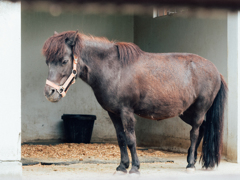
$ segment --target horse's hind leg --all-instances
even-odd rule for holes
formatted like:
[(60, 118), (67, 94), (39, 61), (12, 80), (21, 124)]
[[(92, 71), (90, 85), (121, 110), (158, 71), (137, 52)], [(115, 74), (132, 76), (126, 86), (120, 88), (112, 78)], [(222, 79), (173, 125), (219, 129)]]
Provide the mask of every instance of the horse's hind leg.
[(138, 168), (139, 170), (140, 165), (136, 151), (136, 144), (135, 127), (136, 120), (135, 118), (132, 110), (127, 108), (123, 108), (121, 113), (121, 117), (124, 129), (124, 130), (126, 137), (126, 141), (129, 149), (131, 153), (132, 159), (132, 167), (130, 171), (129, 170), (130, 175), (131, 173), (135, 173), (137, 174), (139, 173)]
[[(201, 130), (201, 134), (200, 132), (201, 126), (199, 128), (199, 124), (195, 124), (192, 126), (192, 130), (190, 131), (190, 135), (191, 145), (188, 152), (187, 162), (188, 162), (187, 168), (195, 168), (195, 164), (197, 159), (197, 149), (201, 140), (201, 139), (203, 135)], [(200, 122), (204, 120), (199, 120)]]
[[(202, 124), (204, 120), (204, 117), (205, 113), (195, 112), (197, 111), (193, 108), (195, 107), (191, 107), (190, 109), (183, 113), (184, 114), (180, 116), (181, 119), (187, 123), (192, 126), (192, 128), (190, 132), (190, 135), (191, 145), (188, 151), (187, 161), (188, 163), (187, 168), (195, 168), (195, 166), (197, 155), (197, 149), (202, 138), (203, 134), (203, 129), (202, 129), (200, 128)], [(201, 129), (201, 133), (200, 130), (200, 129)], [(194, 109), (195, 111), (193, 111)]]
[(117, 168), (116, 170), (119, 171), (126, 173), (127, 173), (127, 170), (126, 170), (129, 166), (129, 159), (127, 150), (126, 137), (124, 131), (123, 125), (120, 116), (118, 116), (110, 112), (108, 112), (109, 115), (114, 125), (116, 132), (119, 146), (121, 154), (121, 160), (120, 164)]
[(202, 125), (200, 127), (199, 131), (199, 135), (196, 145), (195, 149), (195, 153), (194, 158), (195, 156), (195, 163), (197, 160), (197, 150), (202, 139), (204, 134), (205, 126), (205, 121), (203, 121)]

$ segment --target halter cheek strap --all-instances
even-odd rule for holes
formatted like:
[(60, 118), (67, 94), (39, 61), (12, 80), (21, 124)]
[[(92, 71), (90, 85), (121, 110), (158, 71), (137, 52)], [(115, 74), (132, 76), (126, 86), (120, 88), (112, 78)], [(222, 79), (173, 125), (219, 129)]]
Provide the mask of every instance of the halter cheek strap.
[(72, 72), (68, 78), (62, 86), (56, 85), (56, 84), (52, 82), (47, 79), (46, 82), (46, 84), (52, 87), (57, 90), (58, 93), (63, 97), (65, 97), (68, 90), (70, 86), (71, 85), (75, 83), (75, 79), (77, 74), (77, 67), (78, 57), (75, 55), (74, 54), (73, 67)]

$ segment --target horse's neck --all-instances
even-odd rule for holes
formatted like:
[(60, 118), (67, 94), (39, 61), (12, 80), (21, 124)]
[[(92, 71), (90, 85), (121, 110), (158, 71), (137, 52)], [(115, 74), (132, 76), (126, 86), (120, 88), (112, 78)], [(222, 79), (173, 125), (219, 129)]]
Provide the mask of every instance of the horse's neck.
[(116, 46), (114, 46), (114, 43), (101, 41), (95, 41), (91, 39), (92, 40), (85, 40), (81, 54), (82, 57), (81, 57), (85, 65), (89, 68), (88, 77), (88, 81), (84, 81), (87, 83), (94, 89), (101, 89), (103, 84), (107, 85), (106, 84), (106, 80), (107, 81), (117, 75), (121, 65), (117, 59), (118, 59), (118, 55)]

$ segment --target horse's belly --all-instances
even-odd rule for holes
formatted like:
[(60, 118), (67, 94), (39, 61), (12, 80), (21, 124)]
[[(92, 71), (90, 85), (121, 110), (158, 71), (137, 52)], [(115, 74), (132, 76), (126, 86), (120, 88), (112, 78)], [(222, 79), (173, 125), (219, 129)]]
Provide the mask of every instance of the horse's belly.
[(160, 102), (162, 103), (157, 102), (147, 103), (143, 103), (139, 104), (138, 109), (137, 107), (134, 111), (136, 115), (149, 119), (157, 120), (161, 120), (165, 119), (170, 118), (181, 115), (192, 103), (191, 101), (188, 102), (180, 100), (177, 100), (173, 102)]
[(161, 112), (157, 112), (146, 110), (148, 111), (141, 110), (143, 111), (136, 111), (135, 114), (141, 117), (154, 120), (161, 120), (174, 117), (177, 116), (178, 116), (183, 112), (178, 113), (180, 112), (173, 110)]

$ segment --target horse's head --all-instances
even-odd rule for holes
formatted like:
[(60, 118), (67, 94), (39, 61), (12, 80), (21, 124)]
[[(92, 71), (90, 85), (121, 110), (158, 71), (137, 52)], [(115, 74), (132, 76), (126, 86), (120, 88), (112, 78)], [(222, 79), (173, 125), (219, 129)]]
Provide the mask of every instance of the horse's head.
[[(79, 41), (78, 33), (74, 31), (67, 31), (69, 32), (64, 32), (59, 34), (55, 32), (54, 35), (47, 39), (43, 47), (43, 54), (44, 54), (46, 58), (46, 62), (49, 68), (48, 76), (44, 91), (45, 96), (49, 101), (54, 102), (58, 102), (63, 96), (62, 92), (60, 91), (64, 91), (68, 89), (72, 80), (75, 78), (71, 79), (70, 78), (70, 77), (74, 77), (73, 69), (75, 65), (75, 69), (77, 65), (78, 64), (72, 65), (74, 64), (74, 60), (73, 56), (75, 55), (78, 56), (78, 54), (74, 53), (74, 55), (73, 54), (73, 50), (77, 48), (74, 46), (79, 46), (77, 41)], [(64, 82), (69, 81), (69, 84), (68, 84)]]

